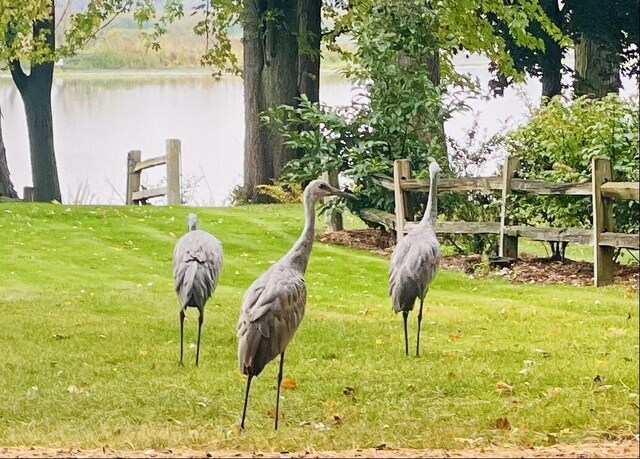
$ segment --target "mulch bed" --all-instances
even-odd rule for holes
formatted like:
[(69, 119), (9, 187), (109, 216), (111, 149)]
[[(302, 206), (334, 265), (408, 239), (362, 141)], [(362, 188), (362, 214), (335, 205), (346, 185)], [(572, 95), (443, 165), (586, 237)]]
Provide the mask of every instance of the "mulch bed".
[[(536, 258), (523, 254), (518, 260), (508, 266), (487, 268), (481, 257), (477, 255), (465, 256), (457, 255), (444, 257), (441, 261), (441, 269), (450, 270), (459, 270), (476, 277), (484, 275), (500, 276), (514, 283), (524, 283), (554, 285), (570, 285), (593, 286), (593, 264), (589, 262), (567, 260), (563, 262), (541, 258)], [(334, 232), (322, 235), (319, 241), (330, 244), (343, 245), (369, 251), (390, 258), (396, 240), (391, 234), (383, 232), (377, 229), (365, 229)], [(638, 266), (620, 265), (614, 265), (614, 283), (628, 285), (631, 294), (638, 292), (638, 286), (640, 279)]]

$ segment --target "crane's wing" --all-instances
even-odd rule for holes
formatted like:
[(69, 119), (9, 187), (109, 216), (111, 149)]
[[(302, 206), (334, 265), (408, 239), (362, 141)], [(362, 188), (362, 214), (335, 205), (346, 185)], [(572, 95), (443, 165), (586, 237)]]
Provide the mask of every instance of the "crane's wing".
[(197, 307), (203, 306), (215, 290), (217, 286), (223, 263), (223, 248), (219, 240), (204, 231), (190, 231), (177, 242), (174, 252), (173, 263), (173, 271), (176, 291), (183, 307), (188, 305)]
[(260, 278), (250, 287), (245, 296), (238, 326), (239, 347), (238, 352), (241, 371), (246, 374), (258, 375), (267, 363), (283, 352), (295, 333), (304, 316), (306, 301), (306, 285), (304, 279), (300, 274), (289, 271), (275, 271), (276, 276), (265, 273), (267, 278)]
[(432, 231), (418, 231), (414, 230), (403, 239), (394, 251), (390, 264), (389, 293), (392, 298), (394, 310), (399, 311), (413, 308), (413, 303), (417, 297), (423, 297), (438, 269), (440, 257), (440, 245)]

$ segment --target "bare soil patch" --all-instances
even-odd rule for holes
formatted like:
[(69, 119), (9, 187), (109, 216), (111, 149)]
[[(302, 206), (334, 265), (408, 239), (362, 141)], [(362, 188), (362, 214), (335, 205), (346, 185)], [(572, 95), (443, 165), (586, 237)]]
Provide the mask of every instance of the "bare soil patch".
[[(479, 255), (464, 256), (458, 255), (443, 257), (440, 268), (447, 270), (459, 270), (471, 275), (490, 275), (503, 277), (514, 283), (530, 283), (552, 285), (572, 285), (589, 286), (593, 285), (593, 264), (589, 262), (576, 261), (565, 259), (564, 263), (550, 259), (536, 258), (523, 254), (518, 260), (508, 266), (490, 269)], [(340, 245), (366, 250), (383, 256), (390, 257), (395, 243), (393, 236), (376, 229), (365, 229), (334, 232), (323, 235), (320, 239), (324, 243)], [(620, 265), (614, 265), (614, 282), (618, 284), (627, 285), (630, 296), (638, 293), (638, 286), (640, 279), (638, 266)]]
[(261, 452), (257, 451), (165, 449), (161, 450), (116, 450), (108, 448), (82, 450), (78, 449), (61, 449), (36, 447), (28, 448), (0, 448), (0, 458), (23, 458), (27, 457), (46, 458), (70, 457), (75, 458), (113, 458), (117, 457), (146, 458), (162, 457), (173, 458), (219, 458), (223, 457), (234, 458), (344, 458), (403, 458), (424, 457), (445, 458), (449, 457), (506, 458), (546, 457), (567, 458), (636, 458), (640, 456), (639, 443), (635, 440), (627, 440), (619, 442), (593, 443), (577, 445), (557, 445), (541, 447), (515, 447), (511, 448), (499, 447), (476, 448), (452, 450), (440, 449), (423, 450), (407, 449), (392, 449), (384, 447), (368, 449), (357, 449), (342, 451)]

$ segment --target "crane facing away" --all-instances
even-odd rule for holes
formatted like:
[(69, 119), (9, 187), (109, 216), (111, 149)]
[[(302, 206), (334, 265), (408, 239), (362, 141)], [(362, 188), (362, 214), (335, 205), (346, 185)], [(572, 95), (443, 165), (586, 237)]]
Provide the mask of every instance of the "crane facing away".
[(437, 215), (437, 188), (440, 169), (437, 163), (433, 162), (429, 165), (430, 183), (428, 199), (425, 212), (420, 223), (404, 238), (397, 245), (393, 252), (390, 264), (390, 286), (389, 293), (392, 299), (393, 310), (397, 313), (402, 311), (404, 324), (405, 348), (405, 354), (409, 355), (408, 344), (407, 320), (409, 313), (413, 309), (416, 298), (420, 298), (420, 307), (418, 315), (418, 328), (417, 335), (416, 356), (419, 356), (420, 348), (420, 332), (424, 299), (431, 283), (438, 269), (440, 257), (440, 245), (437, 239), (435, 230)]
[(238, 324), (238, 354), (241, 373), (247, 375), (247, 382), (241, 426), (244, 429), (249, 394), (252, 378), (260, 374), (268, 362), (280, 355), (280, 363), (277, 384), (277, 392), (275, 418), (275, 429), (278, 430), (280, 392), (283, 370), (285, 350), (293, 337), (304, 316), (306, 301), (305, 275), (314, 239), (315, 216), (314, 211), (315, 205), (322, 197), (333, 196), (350, 197), (351, 195), (341, 191), (320, 180), (313, 180), (304, 191), (305, 225), (300, 238), (286, 255), (273, 265), (249, 287), (245, 294)]
[(188, 232), (177, 241), (173, 256), (173, 271), (175, 283), (175, 288), (180, 304), (180, 364), (183, 365), (184, 329), (184, 323), (187, 307), (197, 308), (199, 312), (199, 320), (196, 359), (196, 367), (199, 362), (201, 335), (201, 330), (204, 318), (204, 308), (206, 303), (216, 289), (223, 263), (223, 247), (219, 240), (207, 232), (198, 229), (198, 217), (193, 213), (188, 216)]

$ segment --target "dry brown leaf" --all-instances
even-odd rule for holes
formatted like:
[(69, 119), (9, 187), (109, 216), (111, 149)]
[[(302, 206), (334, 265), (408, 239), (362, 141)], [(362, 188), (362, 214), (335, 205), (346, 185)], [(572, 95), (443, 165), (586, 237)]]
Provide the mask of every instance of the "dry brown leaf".
[(456, 341), (461, 339), (462, 337), (462, 335), (449, 335), (449, 340), (452, 341)]
[[(271, 418), (271, 419), (275, 419), (275, 410), (270, 410), (268, 411), (267, 412), (267, 416)], [(280, 420), (284, 420), (285, 418), (285, 414), (281, 411), (280, 410), (279, 417), (280, 415)]]
[(506, 417), (504, 418), (500, 418), (496, 419), (496, 428), (503, 430), (510, 430), (511, 426), (507, 418)]
[(346, 396), (351, 396), (355, 395), (355, 388), (351, 387), (345, 387), (343, 390), (343, 394)]
[(502, 394), (513, 393), (514, 389), (514, 387), (508, 384), (501, 380), (497, 382), (497, 391)]
[(282, 383), (282, 388), (285, 390), (292, 390), (296, 389), (297, 385), (297, 383), (295, 379), (291, 378), (284, 378), (283, 382)]

